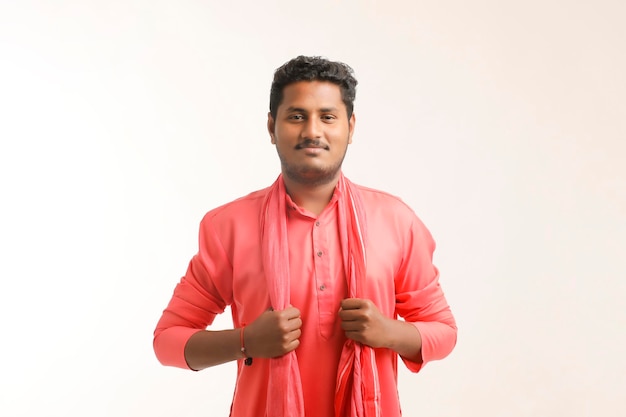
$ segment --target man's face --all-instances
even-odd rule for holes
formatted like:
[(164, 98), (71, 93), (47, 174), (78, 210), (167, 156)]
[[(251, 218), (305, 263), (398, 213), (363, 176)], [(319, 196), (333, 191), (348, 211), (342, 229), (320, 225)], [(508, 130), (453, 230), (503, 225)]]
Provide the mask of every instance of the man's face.
[(303, 185), (321, 185), (336, 179), (349, 144), (352, 140), (355, 122), (354, 114), (348, 119), (346, 107), (342, 100), (340, 87), (330, 82), (322, 81), (301, 81), (286, 86), (283, 91), (283, 100), (277, 109), (276, 120), (268, 114), (268, 128), (272, 143), (276, 145), (277, 151), (281, 161), (283, 174), (290, 179)]

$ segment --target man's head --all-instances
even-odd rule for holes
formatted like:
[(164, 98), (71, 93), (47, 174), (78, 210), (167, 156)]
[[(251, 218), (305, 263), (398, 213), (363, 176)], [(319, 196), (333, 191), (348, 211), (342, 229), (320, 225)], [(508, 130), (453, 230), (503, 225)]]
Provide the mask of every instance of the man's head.
[(348, 120), (352, 115), (353, 109), (353, 104), (356, 94), (356, 89), (357, 81), (354, 77), (352, 68), (345, 64), (340, 62), (335, 62), (319, 57), (298, 56), (284, 64), (275, 71), (270, 93), (270, 113), (273, 118), (276, 118), (277, 110), (283, 99), (284, 88), (289, 85), (301, 81), (326, 81), (335, 84), (340, 88), (342, 99), (346, 107)]
[(285, 179), (305, 186), (317, 186), (327, 184), (337, 180), (348, 146), (352, 141), (355, 124), (353, 109), (356, 81), (352, 74), (352, 69), (345, 64), (333, 62), (317, 57), (310, 58), (301, 56), (290, 61), (276, 70), (272, 87), (267, 125), (272, 144), (276, 146)]

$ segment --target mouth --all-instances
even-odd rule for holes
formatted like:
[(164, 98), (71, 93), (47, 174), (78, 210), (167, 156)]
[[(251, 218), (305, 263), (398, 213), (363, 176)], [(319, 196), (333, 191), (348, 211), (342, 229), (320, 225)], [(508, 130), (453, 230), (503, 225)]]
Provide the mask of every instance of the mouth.
[(306, 141), (298, 144), (295, 149), (297, 150), (306, 149), (316, 149), (329, 150), (329, 146), (325, 145), (318, 141), (314, 141), (308, 140)]

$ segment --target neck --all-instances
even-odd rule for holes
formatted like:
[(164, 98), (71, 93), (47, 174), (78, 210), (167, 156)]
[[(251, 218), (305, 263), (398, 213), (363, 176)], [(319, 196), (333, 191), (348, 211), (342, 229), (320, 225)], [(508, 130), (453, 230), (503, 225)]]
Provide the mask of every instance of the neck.
[(289, 179), (285, 174), (283, 176), (286, 192), (297, 205), (309, 211), (317, 216), (323, 211), (330, 201), (333, 195), (334, 191), (339, 179), (339, 177), (325, 184), (311, 185), (302, 184)]

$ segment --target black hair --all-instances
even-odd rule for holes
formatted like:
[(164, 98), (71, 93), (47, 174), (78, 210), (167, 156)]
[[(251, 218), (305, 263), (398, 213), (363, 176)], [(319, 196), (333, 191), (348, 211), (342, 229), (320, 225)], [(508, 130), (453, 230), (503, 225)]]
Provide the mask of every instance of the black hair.
[(346, 64), (339, 62), (330, 61), (324, 58), (317, 56), (299, 56), (284, 64), (275, 71), (270, 93), (270, 113), (273, 118), (276, 119), (277, 110), (283, 99), (283, 90), (287, 85), (301, 81), (327, 81), (335, 84), (339, 86), (341, 91), (342, 99), (346, 107), (348, 118), (352, 116), (356, 91), (357, 80), (354, 77), (352, 68)]

